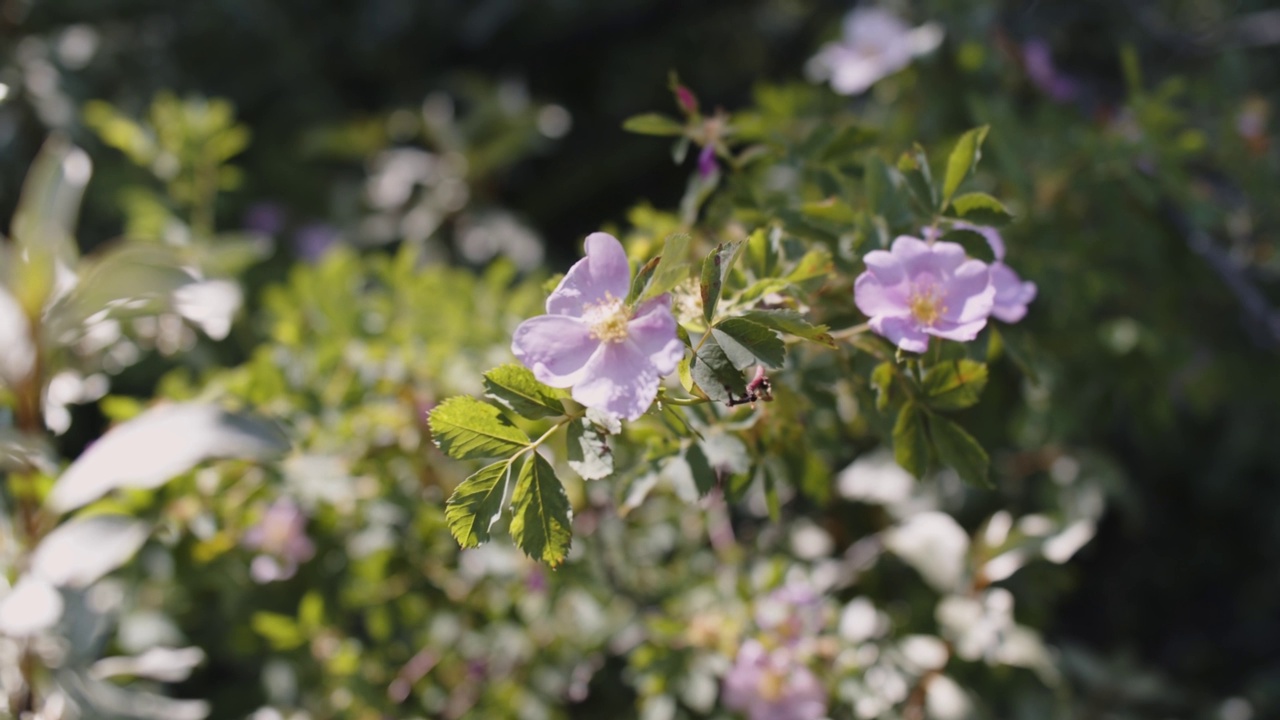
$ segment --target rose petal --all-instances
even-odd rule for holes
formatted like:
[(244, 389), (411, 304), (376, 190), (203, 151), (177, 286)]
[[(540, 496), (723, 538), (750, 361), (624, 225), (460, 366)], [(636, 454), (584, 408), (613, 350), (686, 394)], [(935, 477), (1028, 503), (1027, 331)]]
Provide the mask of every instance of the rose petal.
[(991, 248), (996, 261), (1002, 261), (1005, 255), (1005, 246), (1002, 237), (997, 229), (993, 227), (977, 225), (964, 221), (955, 222), (953, 226), (956, 229), (968, 230), (982, 235), (987, 241)]
[(1032, 282), (1023, 282), (1012, 269), (1002, 263), (991, 266), (992, 285), (995, 292), (994, 302), (991, 314), (1003, 322), (1016, 323), (1026, 315), (1027, 305), (1037, 296), (1037, 286)]
[[(931, 245), (925, 244), (923, 241), (903, 236), (894, 242), (894, 254), (901, 258), (908, 276), (913, 279), (922, 275), (930, 275), (936, 278), (943, 278), (954, 272), (966, 259), (964, 248), (959, 244), (947, 242), (936, 242)], [(900, 255), (898, 249), (900, 240), (909, 240), (913, 241), (910, 245), (903, 243), (904, 247), (911, 248)], [(925, 248), (924, 252), (917, 252), (918, 248), (914, 243), (918, 243)]]
[(983, 317), (975, 321), (964, 323), (956, 323), (943, 319), (938, 321), (933, 325), (924, 329), (924, 332), (937, 337), (963, 342), (973, 341), (987, 323), (987, 318)]
[(518, 325), (513, 337), (512, 350), (518, 360), (532, 371), (539, 381), (553, 387), (569, 387), (580, 381), (593, 354), (600, 345), (599, 341), (591, 336), (589, 328), (582, 321), (563, 315), (551, 315), (536, 316)]
[(890, 286), (883, 284), (878, 277), (869, 270), (858, 277), (855, 282), (854, 291), (855, 304), (861, 312), (869, 317), (885, 315), (899, 315), (909, 312), (906, 287), (901, 283)]
[(670, 297), (664, 294), (647, 302), (640, 306), (628, 324), (628, 342), (634, 344), (638, 351), (645, 355), (659, 376), (664, 376), (673, 372), (684, 354), (684, 346), (676, 334), (676, 322), (669, 308)]
[(606, 233), (598, 232), (587, 236), (585, 243), (586, 256), (573, 265), (557, 287), (547, 299), (546, 307), (548, 314), (581, 316), (584, 306), (596, 304), (608, 298), (625, 298), (629, 291), (631, 272), (626, 254), (619, 240)]
[(573, 387), (572, 398), (584, 406), (605, 411), (627, 420), (636, 420), (651, 406), (657, 394), (659, 376), (648, 357), (632, 342), (603, 343), (589, 361), (581, 374), (581, 379)]
[(902, 350), (920, 353), (924, 353), (928, 346), (928, 337), (913, 316), (880, 316), (871, 319), (869, 325), (873, 331), (889, 340)]
[(887, 287), (897, 285), (905, 281), (907, 276), (902, 262), (898, 256), (888, 251), (880, 250), (875, 250), (866, 254), (863, 259), (867, 269), (881, 284)]
[(966, 323), (985, 318), (990, 314), (996, 291), (991, 284), (990, 267), (978, 260), (968, 260), (958, 267), (953, 275), (943, 288), (943, 304), (946, 309), (942, 316), (944, 320), (954, 323)]

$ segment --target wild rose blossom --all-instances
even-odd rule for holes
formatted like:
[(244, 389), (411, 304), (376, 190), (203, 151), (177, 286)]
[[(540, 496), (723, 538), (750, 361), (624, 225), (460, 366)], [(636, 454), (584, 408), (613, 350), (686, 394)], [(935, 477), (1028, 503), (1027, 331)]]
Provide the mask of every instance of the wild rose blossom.
[(741, 645), (731, 668), (725, 678), (722, 698), (726, 708), (745, 712), (749, 720), (818, 720), (827, 714), (827, 694), (818, 678), (799, 659), (792, 649), (783, 647), (767, 650), (759, 640), (749, 639)]
[(254, 558), (250, 567), (250, 574), (255, 581), (261, 584), (290, 578), (295, 574), (300, 563), (312, 558), (315, 551), (314, 544), (306, 534), (305, 529), (307, 519), (305, 514), (291, 499), (279, 498), (267, 508), (261, 520), (246, 532), (242, 540), (243, 545), (262, 553)]
[(1004, 263), (1005, 245), (999, 231), (992, 227), (975, 225), (965, 222), (959, 222), (952, 227), (969, 230), (982, 235), (991, 247), (996, 261), (991, 266), (991, 280), (995, 291), (995, 295), (991, 314), (1000, 321), (1011, 324), (1019, 322), (1026, 315), (1027, 305), (1033, 301), (1037, 295), (1038, 289), (1034, 282), (1024, 281), (1009, 267)]
[(846, 16), (843, 25), (843, 35), (841, 41), (825, 44), (806, 66), (807, 75), (815, 82), (829, 81), (834, 91), (843, 95), (861, 94), (879, 80), (907, 67), (914, 57), (933, 51), (942, 41), (943, 29), (934, 22), (913, 29), (889, 11), (877, 8), (857, 8)]
[(608, 234), (599, 232), (586, 237), (586, 257), (574, 264), (546, 301), (547, 314), (526, 320), (516, 329), (511, 347), (517, 359), (531, 370), (539, 381), (554, 388), (572, 387), (572, 397), (578, 403), (631, 421), (639, 418), (656, 399), (659, 379), (674, 371), (685, 350), (676, 333), (676, 322), (671, 312), (669, 295), (664, 294), (635, 307), (626, 305), (632, 271), (620, 241)]
[(930, 336), (959, 341), (972, 341), (985, 326), (993, 307), (996, 290), (992, 285), (990, 268), (981, 261), (966, 258), (964, 247), (952, 242), (927, 243), (911, 236), (899, 236), (888, 251), (875, 250), (863, 257), (867, 270), (855, 280), (854, 294), (856, 307), (870, 318), (870, 328), (903, 350), (921, 353), (927, 349)]
[(1067, 103), (1077, 98), (1080, 91), (1079, 83), (1074, 79), (1061, 73), (1053, 63), (1050, 46), (1042, 39), (1031, 39), (1023, 47), (1024, 68), (1031, 82), (1054, 101), (1060, 103)]

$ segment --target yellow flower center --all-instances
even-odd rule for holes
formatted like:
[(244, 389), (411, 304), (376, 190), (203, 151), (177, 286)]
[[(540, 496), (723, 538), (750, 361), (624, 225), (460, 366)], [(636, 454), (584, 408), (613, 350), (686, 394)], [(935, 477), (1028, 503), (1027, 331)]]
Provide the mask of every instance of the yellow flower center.
[(760, 698), (767, 702), (775, 702), (781, 698), (783, 694), (785, 679), (782, 674), (773, 670), (765, 670), (762, 674), (759, 681), (759, 690)]
[(936, 323), (947, 310), (946, 305), (942, 303), (942, 298), (934, 286), (914, 288), (908, 299), (908, 306), (913, 316), (922, 324), (926, 326), (931, 326)]
[(604, 299), (597, 303), (586, 307), (583, 317), (591, 324), (590, 333), (592, 337), (603, 342), (614, 343), (625, 341), (628, 336), (628, 322), (630, 318), (630, 314), (622, 299), (607, 295)]

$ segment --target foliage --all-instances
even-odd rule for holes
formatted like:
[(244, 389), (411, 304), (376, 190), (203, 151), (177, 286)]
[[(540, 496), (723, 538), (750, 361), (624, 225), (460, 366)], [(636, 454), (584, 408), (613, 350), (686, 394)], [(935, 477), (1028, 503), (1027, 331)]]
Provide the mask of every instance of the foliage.
[[(1275, 218), (1264, 202), (1277, 177), (1261, 88), (1275, 68), (1230, 47), (1204, 68), (1164, 67), (1159, 45), (1107, 43), (1108, 57), (1047, 52), (1050, 24), (1078, 33), (1091, 8), (1006, 12), (995, 4), (921, 3), (918, 21), (877, 21), (910, 48), (874, 47), (819, 12), (805, 37), (793, 2), (748, 4), (822, 62), (833, 86), (757, 81), (748, 95), (725, 92), (701, 65), (637, 82), (618, 53), (600, 61), (629, 105), (607, 118), (531, 98), (517, 82), (450, 78), (430, 93), (386, 95), (366, 118), (331, 113), (291, 127), (237, 120), (231, 101), (159, 91), (148, 102), (39, 83), (39, 68), (77, 43), (32, 35), (0, 68), (0, 122), (21, 111), (23, 128), (57, 126), (28, 170), (0, 255), (0, 469), (4, 476), (0, 675), (10, 713), (50, 717), (681, 717), (818, 718), (1266, 717), (1278, 707), (1272, 653), (1279, 586), (1265, 574), (1269, 514), (1280, 457), (1274, 445)], [(514, 340), (543, 313), (580, 319), (597, 349), (631, 337), (628, 323), (656, 306), (681, 357), (634, 420), (581, 386), (596, 379), (634, 390), (628, 368), (551, 373)], [(563, 197), (581, 195), (572, 231), (548, 237), (551, 256), (578, 258), (578, 238), (597, 230), (621, 239), (628, 276), (610, 293), (561, 313), (598, 253), (547, 279), (525, 195), (556, 204), (520, 181), (571, 118), (617, 152), (575, 154), (586, 183), (547, 178)], [(615, 173), (642, 173), (652, 159), (677, 167), (631, 209), (602, 211), (588, 198)], [(902, 234), (988, 274), (968, 296), (937, 266), (910, 265)], [(867, 299), (894, 269), (938, 283), (891, 302)], [(941, 325), (949, 305), (983, 295), (988, 308), (972, 334)], [(570, 1), (522, 28), (535, 38), (590, 12)], [(878, 74), (868, 83), (836, 83), (832, 65), (845, 52)], [(1013, 297), (995, 292), (994, 267), (1016, 271)], [(457, 12), (461, 35), (480, 33), (479, 7)], [(301, 164), (284, 172), (262, 159), (295, 152)], [(411, 20), (454, 13), (427, 3)], [(253, 206), (242, 232), (229, 217)], [(1242, 527), (1238, 544), (1215, 527)], [(239, 70), (236, 93), (257, 82)]]

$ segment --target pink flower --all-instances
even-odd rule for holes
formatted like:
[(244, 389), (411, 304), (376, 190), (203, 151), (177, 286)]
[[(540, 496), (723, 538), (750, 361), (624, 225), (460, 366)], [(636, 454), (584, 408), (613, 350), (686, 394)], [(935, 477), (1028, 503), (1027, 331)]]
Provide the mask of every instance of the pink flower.
[(994, 227), (974, 225), (963, 221), (955, 223), (953, 227), (972, 231), (982, 235), (991, 247), (996, 261), (991, 266), (991, 278), (995, 293), (991, 315), (1003, 322), (1011, 324), (1018, 322), (1026, 315), (1027, 305), (1035, 299), (1038, 291), (1035, 282), (1024, 281), (1009, 267), (1003, 262), (1005, 255), (1005, 245), (999, 232)]
[(586, 237), (586, 256), (572, 267), (546, 301), (547, 314), (526, 320), (516, 329), (511, 347), (517, 359), (532, 370), (537, 380), (556, 388), (572, 387), (572, 399), (587, 407), (598, 409), (632, 421), (641, 416), (655, 400), (660, 378), (674, 371), (685, 350), (676, 333), (676, 322), (671, 312), (669, 295), (661, 295), (636, 307), (626, 304), (631, 272), (624, 249), (614, 236), (597, 232)]
[(854, 294), (856, 307), (870, 317), (870, 328), (905, 351), (923, 352), (928, 348), (929, 335), (957, 341), (972, 341), (984, 327), (992, 310), (995, 295), (989, 267), (980, 261), (967, 259), (963, 247), (956, 243), (944, 242), (927, 243), (917, 238), (902, 235), (894, 241), (890, 251), (876, 250), (863, 257), (867, 270), (855, 280)]
[(280, 498), (267, 508), (260, 521), (245, 533), (242, 542), (246, 547), (262, 552), (251, 562), (250, 573), (254, 581), (261, 584), (291, 578), (296, 572), (299, 564), (312, 558), (315, 551), (314, 545), (305, 532), (307, 517), (294, 502), (285, 498)]
[(824, 45), (806, 66), (806, 72), (813, 81), (829, 81), (834, 91), (843, 95), (853, 95), (863, 93), (878, 81), (907, 67), (914, 57), (933, 51), (943, 41), (942, 27), (933, 22), (914, 29), (886, 10), (871, 7), (855, 9), (845, 17), (841, 41)]
[(1031, 39), (1023, 47), (1024, 66), (1028, 77), (1034, 85), (1056, 102), (1065, 103), (1073, 100), (1079, 95), (1079, 83), (1074, 79), (1059, 72), (1053, 62), (1050, 47), (1043, 39)]
[(718, 166), (715, 160), (715, 147), (711, 143), (702, 148), (698, 156), (697, 163), (698, 172), (701, 177), (705, 178), (710, 176), (718, 170)]
[(817, 720), (827, 714), (827, 694), (816, 676), (790, 650), (783, 648), (768, 651), (759, 641), (752, 639), (742, 643), (733, 666), (725, 677), (722, 697), (726, 708), (745, 712), (749, 720)]

